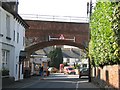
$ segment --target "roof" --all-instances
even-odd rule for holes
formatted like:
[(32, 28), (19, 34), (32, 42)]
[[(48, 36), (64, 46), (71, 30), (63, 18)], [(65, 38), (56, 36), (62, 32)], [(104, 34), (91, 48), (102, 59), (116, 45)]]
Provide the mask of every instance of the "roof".
[(53, 47), (47, 47), (42, 50), (48, 55), (52, 50), (53, 52)]
[(62, 51), (64, 59), (65, 58), (79, 58), (80, 56), (80, 51), (77, 49), (63, 49)]
[(39, 50), (35, 52), (32, 53), (31, 56), (38, 57), (48, 56), (45, 54), (47, 53), (43, 53), (45, 52), (41, 49), (42, 50)]
[[(62, 53), (64, 58), (79, 58), (80, 56), (80, 50), (79, 49), (75, 49), (71, 48), (73, 49), (67, 48), (62, 48)], [(44, 52), (47, 54), (50, 54), (48, 53), (54, 49), (51, 47), (47, 48), (44, 48)]]

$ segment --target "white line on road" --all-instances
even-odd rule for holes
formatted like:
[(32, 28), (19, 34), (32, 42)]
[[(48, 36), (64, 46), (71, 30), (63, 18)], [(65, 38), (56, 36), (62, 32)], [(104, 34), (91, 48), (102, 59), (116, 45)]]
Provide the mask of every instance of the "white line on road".
[(76, 90), (77, 90), (79, 85), (79, 81), (77, 81), (76, 86)]

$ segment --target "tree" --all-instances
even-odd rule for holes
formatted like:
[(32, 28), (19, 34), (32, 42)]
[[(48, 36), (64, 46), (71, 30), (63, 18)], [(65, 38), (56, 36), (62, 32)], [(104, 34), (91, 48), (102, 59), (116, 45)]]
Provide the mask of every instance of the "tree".
[(120, 2), (109, 2), (111, 1), (105, 2), (99, 2), (99, 0), (96, 4), (95, 10), (92, 14), (90, 25), (91, 31), (91, 39), (89, 45), (89, 55), (91, 60), (94, 60), (93, 63), (94, 64), (97, 66), (111, 65), (116, 64), (120, 64)]
[(49, 63), (49, 66), (54, 67), (58, 69), (59, 69), (59, 66), (62, 62), (63, 64), (63, 57), (61, 48), (57, 48), (55, 49), (48, 54), (48, 57), (52, 59), (51, 60)]

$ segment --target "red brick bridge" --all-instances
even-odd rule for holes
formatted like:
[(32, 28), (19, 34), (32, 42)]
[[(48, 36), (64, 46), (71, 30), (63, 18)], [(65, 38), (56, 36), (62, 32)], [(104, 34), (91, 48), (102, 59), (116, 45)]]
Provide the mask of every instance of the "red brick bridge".
[(66, 45), (75, 46), (79, 48), (84, 49), (86, 44), (88, 44), (89, 40), (89, 23), (68, 22), (52, 21), (48, 21), (32, 20), (25, 20), (29, 26), (30, 26), (28, 30), (26, 30), (26, 42), (27, 40), (26, 44), (27, 46), (25, 50), (29, 52), (30, 53), (31, 53), (37, 50), (42, 49), (45, 47), (56, 45)]

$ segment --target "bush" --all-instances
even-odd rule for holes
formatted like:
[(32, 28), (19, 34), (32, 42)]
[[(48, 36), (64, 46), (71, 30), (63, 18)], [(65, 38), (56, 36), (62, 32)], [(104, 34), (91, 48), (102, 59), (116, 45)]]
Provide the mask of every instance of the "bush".
[(92, 15), (90, 24), (91, 34), (91, 39), (89, 45), (89, 56), (92, 61), (90, 62), (94, 62), (95, 65), (98, 66), (111, 65), (116, 64), (120, 64), (120, 2), (109, 2), (111, 1), (105, 2), (100, 2), (98, 1), (96, 5), (95, 10)]
[(9, 75), (9, 70), (7, 69), (2, 69), (2, 76), (6, 76)]

